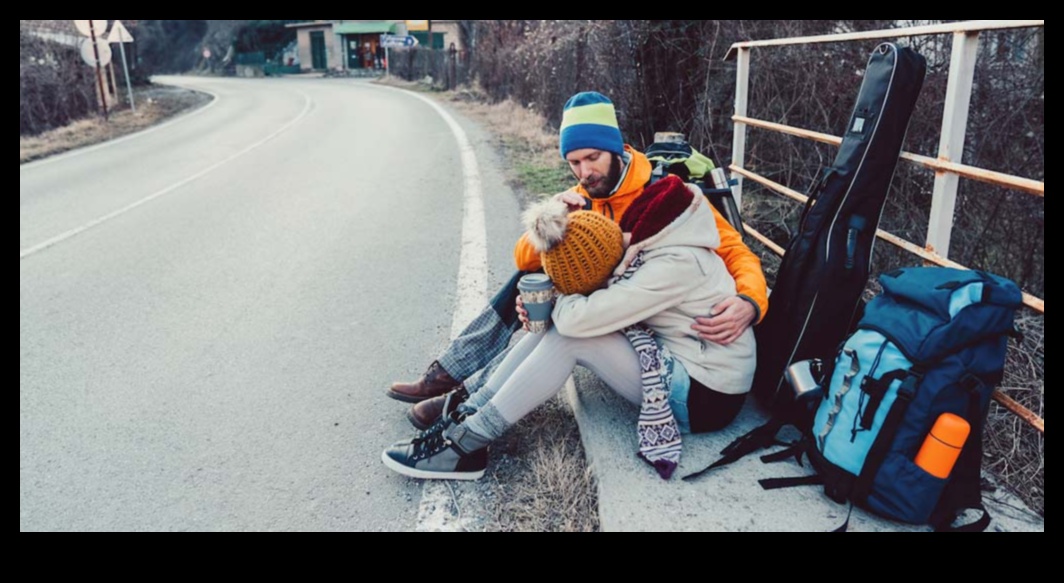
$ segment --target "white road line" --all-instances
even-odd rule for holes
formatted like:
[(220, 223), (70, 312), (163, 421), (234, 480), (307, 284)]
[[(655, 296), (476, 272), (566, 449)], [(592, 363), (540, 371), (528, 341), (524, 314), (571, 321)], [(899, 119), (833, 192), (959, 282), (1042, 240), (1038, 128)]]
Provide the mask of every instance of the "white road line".
[[(488, 303), (487, 290), (488, 267), (487, 238), (483, 192), (478, 164), (475, 151), (465, 131), (453, 117), (437, 103), (419, 94), (403, 92), (426, 103), (444, 119), (457, 141), (462, 161), (464, 180), (464, 211), (461, 254), (458, 276), (457, 302), (452, 323), (452, 338), (457, 337), (483, 310)], [(416, 530), (420, 532), (459, 532), (467, 530), (476, 519), (468, 513), (482, 507), (474, 488), (455, 484), (455, 492), (448, 484), (437, 482), (425, 482), (423, 489)]]
[(308, 115), (312, 108), (313, 102), (307, 94), (300, 92), (305, 101), (304, 108), (298, 116), (281, 128), (264, 139), (185, 179), (121, 209), (52, 238), (30, 248), (20, 251), (20, 261), (38, 253), (73, 238), (138, 208), (208, 175), (225, 165), (261, 147), (287, 131), (299, 123)]
[(205, 106), (197, 109), (191, 113), (182, 114), (175, 118), (162, 124), (131, 134), (93, 146), (83, 148), (41, 160), (20, 165), (20, 172), (33, 170), (54, 163), (83, 155), (120, 144), (152, 134), (176, 124), (185, 122), (213, 108), (220, 101), (220, 97), (215, 93), (202, 89), (194, 90), (212, 96), (212, 101)]

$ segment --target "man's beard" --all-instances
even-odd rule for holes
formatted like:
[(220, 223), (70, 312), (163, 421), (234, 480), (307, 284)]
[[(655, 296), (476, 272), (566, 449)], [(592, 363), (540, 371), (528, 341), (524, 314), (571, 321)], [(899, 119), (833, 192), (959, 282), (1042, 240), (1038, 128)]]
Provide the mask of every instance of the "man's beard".
[(592, 187), (588, 186), (588, 181), (582, 181), (581, 184), (592, 198), (597, 199), (608, 198), (619, 186), (623, 169), (622, 161), (620, 156), (611, 153), (611, 163), (609, 173), (597, 186)]

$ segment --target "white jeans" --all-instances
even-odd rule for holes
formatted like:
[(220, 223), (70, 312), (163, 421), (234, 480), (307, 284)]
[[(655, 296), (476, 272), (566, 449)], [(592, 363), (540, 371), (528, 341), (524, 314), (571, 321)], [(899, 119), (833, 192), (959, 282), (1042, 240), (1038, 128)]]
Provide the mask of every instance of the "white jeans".
[(479, 412), (466, 420), (467, 427), (484, 438), (497, 439), (510, 427), (558, 394), (577, 365), (582, 366), (593, 372), (613, 390), (634, 405), (641, 406), (643, 398), (642, 376), (638, 356), (628, 339), (621, 333), (590, 339), (579, 339), (564, 337), (551, 328), (546, 334), (535, 335), (529, 334), (516, 345), (484, 387), (473, 396), (467, 406)]

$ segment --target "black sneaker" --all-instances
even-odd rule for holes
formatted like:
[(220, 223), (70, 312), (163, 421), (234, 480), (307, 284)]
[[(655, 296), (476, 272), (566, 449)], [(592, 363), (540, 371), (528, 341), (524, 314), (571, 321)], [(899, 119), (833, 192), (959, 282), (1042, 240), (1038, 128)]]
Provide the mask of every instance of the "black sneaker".
[(489, 441), (469, 431), (446, 417), (447, 423), (440, 423), (442, 429), (427, 434), (409, 443), (396, 444), (382, 454), (382, 461), (386, 467), (404, 476), (415, 479), (434, 480), (477, 481), (486, 474)]

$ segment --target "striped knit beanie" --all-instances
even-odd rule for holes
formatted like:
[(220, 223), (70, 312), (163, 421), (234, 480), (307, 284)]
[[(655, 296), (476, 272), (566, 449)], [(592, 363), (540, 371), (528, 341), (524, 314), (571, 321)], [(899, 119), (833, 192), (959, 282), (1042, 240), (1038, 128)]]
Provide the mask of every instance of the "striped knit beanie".
[(565, 203), (551, 200), (530, 208), (524, 217), (530, 243), (539, 251), (544, 270), (560, 293), (565, 295), (578, 294), (587, 296), (604, 287), (624, 255), (623, 236), (618, 224), (598, 213), (583, 211), (570, 214)]
[(561, 128), (560, 146), (562, 158), (574, 151), (584, 149), (594, 149), (619, 154), (624, 153), (624, 141), (620, 131), (615, 108), (612, 102), (602, 94), (591, 92), (584, 92), (576, 95), (569, 100), (565, 107)]

